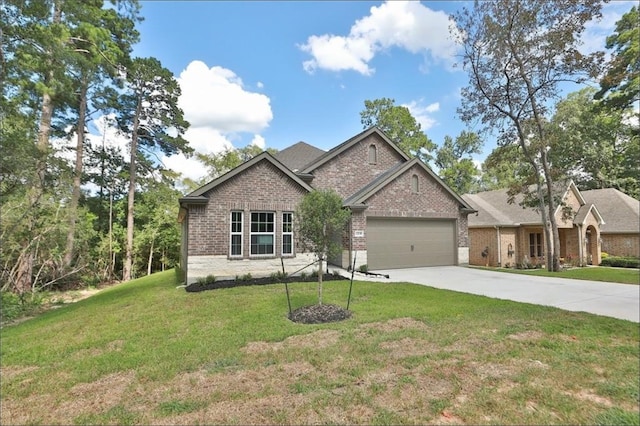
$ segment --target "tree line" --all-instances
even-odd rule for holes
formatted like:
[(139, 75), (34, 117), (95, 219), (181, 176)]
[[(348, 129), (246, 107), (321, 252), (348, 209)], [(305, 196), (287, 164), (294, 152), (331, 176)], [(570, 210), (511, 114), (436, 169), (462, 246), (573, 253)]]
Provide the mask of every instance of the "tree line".
[[(177, 103), (180, 88), (172, 73), (155, 58), (132, 57), (132, 48), (140, 39), (135, 25), (142, 21), (138, 0), (41, 0), (37, 1), (9, 0), (2, 4), (0, 61), (3, 96), (2, 100), (0, 197), (2, 202), (1, 257), (2, 290), (10, 289), (22, 295), (39, 289), (76, 282), (95, 283), (116, 278), (126, 280), (144, 271), (173, 266), (177, 258), (179, 238), (175, 222), (179, 192), (174, 187), (175, 175), (161, 167), (154, 158), (160, 151), (168, 154), (191, 151), (183, 135), (188, 126)], [(87, 144), (91, 123), (99, 117), (106, 127), (114, 127), (127, 142), (125, 153), (111, 143)], [(58, 141), (74, 141), (70, 150)], [(64, 159), (65, 150), (69, 151), (73, 159)]]

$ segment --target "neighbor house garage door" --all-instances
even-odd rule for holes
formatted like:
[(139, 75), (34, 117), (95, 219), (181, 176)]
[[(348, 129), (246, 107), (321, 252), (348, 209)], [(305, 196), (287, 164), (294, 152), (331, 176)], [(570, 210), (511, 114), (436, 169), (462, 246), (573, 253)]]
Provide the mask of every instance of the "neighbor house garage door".
[(418, 220), (394, 218), (367, 218), (367, 263), (369, 269), (388, 269), (431, 266), (454, 265), (456, 257), (457, 244), (455, 220)]

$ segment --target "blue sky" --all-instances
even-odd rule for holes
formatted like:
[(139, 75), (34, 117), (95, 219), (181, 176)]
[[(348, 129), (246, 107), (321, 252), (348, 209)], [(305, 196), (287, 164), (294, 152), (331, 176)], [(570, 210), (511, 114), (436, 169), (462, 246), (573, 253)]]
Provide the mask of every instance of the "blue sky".
[[(312, 1), (141, 1), (145, 21), (138, 26), (142, 40), (134, 49), (135, 56), (154, 56), (179, 79), (183, 93), (180, 104), (192, 125), (186, 137), (197, 151), (208, 153), (218, 152), (226, 147), (242, 147), (252, 143), (280, 150), (302, 140), (326, 151), (361, 131), (360, 113), (364, 108), (364, 101), (383, 97), (394, 98), (397, 104), (407, 106), (422, 125), (424, 131), (436, 144), (441, 144), (445, 135), (457, 136), (465, 127), (455, 112), (461, 101), (459, 91), (468, 82), (466, 73), (452, 66), (456, 61), (456, 49), (450, 40), (447, 16), (469, 2), (427, 1), (422, 2)], [(632, 2), (613, 2), (604, 9), (604, 19), (590, 26), (584, 40), (586, 50), (603, 49), (605, 37), (613, 30), (615, 21), (631, 7)], [(193, 159), (175, 156), (162, 158), (165, 165), (192, 178), (203, 177), (204, 169)], [(476, 161), (481, 162), (496, 145), (490, 139)]]

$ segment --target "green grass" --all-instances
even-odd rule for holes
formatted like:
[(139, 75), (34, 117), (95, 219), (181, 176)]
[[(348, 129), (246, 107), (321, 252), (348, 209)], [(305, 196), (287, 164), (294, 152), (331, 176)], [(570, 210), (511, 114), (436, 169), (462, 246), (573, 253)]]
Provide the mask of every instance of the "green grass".
[(627, 269), (604, 267), (584, 267), (582, 268), (573, 268), (564, 270), (557, 272), (550, 272), (545, 269), (529, 269), (523, 270), (519, 269), (497, 268), (487, 268), (489, 269), (504, 272), (528, 275), (575, 279), (597, 281), (640, 285), (640, 271), (637, 269)]
[[(637, 424), (640, 368), (638, 324), (616, 319), (435, 289), (406, 283), (354, 282), (351, 305), (352, 317), (343, 322), (315, 325), (295, 324), (287, 319), (287, 303), (283, 284), (188, 293), (176, 287), (175, 275), (168, 271), (106, 289), (96, 295), (1, 330), (1, 424), (299, 424), (303, 423), (372, 424), (441, 423), (562, 424)], [(316, 301), (316, 286), (312, 283), (289, 284), (293, 309)], [(346, 306), (348, 281), (335, 281), (324, 283), (324, 302)]]

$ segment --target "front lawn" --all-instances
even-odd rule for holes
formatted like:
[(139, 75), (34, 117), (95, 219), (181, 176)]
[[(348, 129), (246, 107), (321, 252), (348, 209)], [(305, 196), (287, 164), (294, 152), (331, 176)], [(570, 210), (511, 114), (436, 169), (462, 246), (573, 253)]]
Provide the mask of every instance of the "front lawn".
[(504, 272), (541, 276), (587, 280), (640, 285), (640, 271), (637, 269), (628, 269), (605, 267), (583, 267), (581, 268), (573, 268), (567, 269), (557, 272), (550, 272), (545, 269), (520, 269), (498, 268), (490, 268), (488, 269)]
[[(616, 319), (447, 291), (414, 284), (354, 282), (350, 320), (319, 325), (291, 323), (283, 284), (224, 289), (192, 293), (176, 287), (174, 275), (169, 271), (109, 288), (89, 298), (1, 330), (1, 424), (431, 424), (435, 423), (500, 424), (638, 424), (639, 370), (639, 324)], [(316, 287), (313, 283), (288, 284), (293, 297), (292, 309), (315, 301)], [(324, 302), (345, 305), (349, 281), (333, 281), (324, 284)]]

